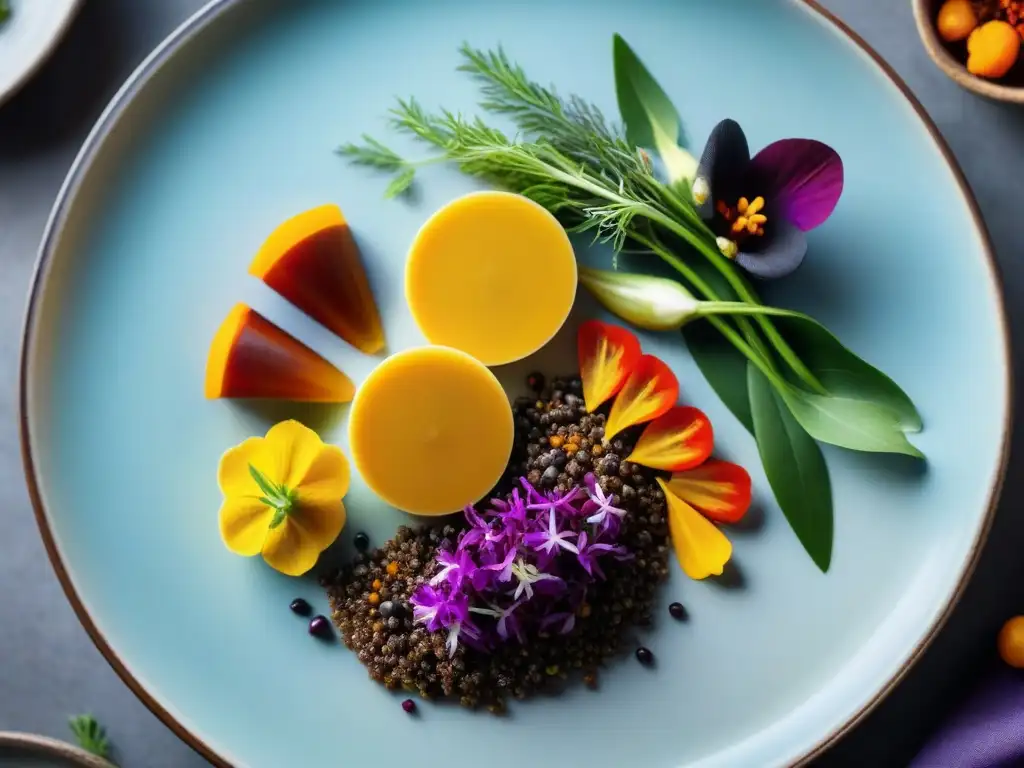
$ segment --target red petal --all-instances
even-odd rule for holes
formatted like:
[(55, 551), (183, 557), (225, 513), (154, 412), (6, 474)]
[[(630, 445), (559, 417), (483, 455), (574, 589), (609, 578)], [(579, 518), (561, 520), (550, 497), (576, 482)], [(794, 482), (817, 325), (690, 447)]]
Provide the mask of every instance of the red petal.
[(640, 342), (634, 334), (622, 327), (592, 320), (583, 323), (578, 330), (578, 356), (585, 402), (588, 411), (592, 412), (619, 391), (641, 356)]
[(675, 405), (679, 395), (679, 385), (675, 376), (664, 362), (652, 355), (644, 355), (639, 358), (613, 404), (605, 428), (605, 439), (610, 440), (623, 430), (631, 426), (655, 419), (664, 414)]
[(707, 517), (717, 522), (734, 523), (742, 519), (750, 506), (752, 493), (750, 476), (743, 467), (729, 462), (711, 459), (696, 468), (673, 474), (667, 486), (671, 492), (691, 505)]
[(627, 457), (628, 461), (654, 469), (676, 472), (693, 468), (702, 464), (711, 454), (714, 440), (712, 426), (706, 415), (697, 408), (686, 406), (677, 406), (653, 421), (645, 428), (631, 454)]

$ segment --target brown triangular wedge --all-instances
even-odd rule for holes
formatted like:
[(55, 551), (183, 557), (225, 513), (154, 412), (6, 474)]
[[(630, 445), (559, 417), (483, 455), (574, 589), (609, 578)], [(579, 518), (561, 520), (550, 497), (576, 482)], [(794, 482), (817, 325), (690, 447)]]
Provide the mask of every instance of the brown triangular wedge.
[(274, 399), (308, 402), (349, 402), (354, 398), (355, 386), (349, 378), (328, 361), (246, 305), (240, 303), (232, 309), (218, 330), (211, 345), (205, 377), (205, 394), (207, 398)]
[(277, 227), (260, 248), (248, 271), (315, 320), (364, 353), (373, 354), (383, 349), (385, 342), (381, 321), (356, 243), (339, 207), (330, 203), (298, 214)]

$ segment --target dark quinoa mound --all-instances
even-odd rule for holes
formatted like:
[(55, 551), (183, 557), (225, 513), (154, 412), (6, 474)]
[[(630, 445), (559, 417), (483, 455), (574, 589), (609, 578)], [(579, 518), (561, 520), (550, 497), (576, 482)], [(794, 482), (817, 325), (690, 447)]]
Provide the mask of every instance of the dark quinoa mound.
[(569, 634), (539, 633), (522, 645), (513, 639), (487, 654), (461, 644), (450, 658), (442, 632), (429, 632), (414, 623), (410, 599), (414, 591), (438, 570), (433, 559), (439, 547), (454, 549), (463, 521), (442, 526), (402, 527), (383, 547), (356, 556), (354, 564), (324, 579), (335, 623), (346, 646), (356, 652), (372, 678), (390, 689), (405, 689), (426, 698), (457, 697), (462, 705), (503, 712), (508, 698), (524, 699), (541, 692), (556, 692), (570, 675), (579, 670), (587, 686), (596, 687), (599, 667), (626, 650), (631, 628), (651, 625), (658, 585), (667, 578), (669, 545), (664, 495), (656, 483), (657, 472), (625, 461), (639, 435), (640, 427), (624, 432), (609, 443), (604, 441), (605, 414), (585, 411), (580, 379), (554, 379), (547, 388), (537, 374), (528, 381), (538, 390), (535, 397), (518, 398), (514, 404), (515, 442), (507, 473), (491, 495), (504, 497), (521, 476), (539, 490), (571, 489), (591, 471), (604, 491), (616, 495), (615, 504), (627, 511), (619, 537), (635, 558), (605, 565), (607, 580), (593, 584)]

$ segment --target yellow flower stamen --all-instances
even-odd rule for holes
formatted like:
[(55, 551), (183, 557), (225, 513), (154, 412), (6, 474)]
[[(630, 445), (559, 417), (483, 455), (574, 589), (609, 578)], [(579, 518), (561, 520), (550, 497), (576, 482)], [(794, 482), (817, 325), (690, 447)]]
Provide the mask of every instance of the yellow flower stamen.
[(764, 234), (764, 225), (768, 220), (766, 215), (761, 212), (764, 208), (766, 202), (762, 196), (757, 196), (752, 201), (745, 197), (740, 197), (734, 209), (721, 201), (717, 201), (716, 210), (730, 225), (731, 232), (740, 236), (751, 235), (760, 236)]

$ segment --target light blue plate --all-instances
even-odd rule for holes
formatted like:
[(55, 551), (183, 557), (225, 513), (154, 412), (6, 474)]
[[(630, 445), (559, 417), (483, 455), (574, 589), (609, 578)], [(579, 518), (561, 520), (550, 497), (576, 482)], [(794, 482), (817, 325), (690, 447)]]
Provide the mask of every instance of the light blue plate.
[[(79, 613), (102, 650), (141, 697), (216, 763), (263, 767), (405, 765), (776, 766), (804, 759), (841, 733), (899, 678), (939, 626), (967, 578), (990, 520), (1002, 470), (1009, 414), (1006, 334), (989, 246), (973, 205), (933, 128), (873, 56), (810, 6), (788, 0), (528, 0), (500, 4), (467, 0), (270, 3), (214, 2), (159, 49), (119, 93), (87, 142), (55, 207), (29, 309), (22, 392), (29, 481), (51, 556)], [(811, 236), (811, 255), (797, 275), (774, 288), (770, 299), (815, 314), (854, 349), (892, 375), (918, 403), (927, 427), (916, 442), (930, 458), (925, 472), (905, 460), (828, 450), (837, 516), (833, 570), (822, 576), (805, 555), (772, 501), (751, 439), (705, 384), (675, 334), (643, 339), (679, 372), (686, 398), (712, 415), (721, 453), (751, 468), (764, 524), (732, 534), (742, 586), (690, 582), (676, 572), (662, 599), (686, 602), (692, 617), (685, 625), (663, 618), (645, 640), (660, 660), (655, 672), (626, 659), (608, 669), (599, 695), (576, 686), (561, 698), (521, 705), (506, 719), (425, 705), (418, 720), (403, 715), (396, 697), (369, 681), (352, 652), (312, 641), (286, 606), (300, 594), (325, 611), (327, 603), (312, 580), (293, 580), (226, 552), (217, 535), (215, 466), (221, 451), (295, 410), (246, 408), (202, 399), (207, 344), (230, 306), (244, 299), (357, 377), (373, 366), (245, 274), (254, 251), (276, 223), (310, 206), (336, 201), (353, 224), (381, 307), (391, 350), (422, 342), (403, 303), (403, 257), (415, 231), (436, 207), (475, 186), (450, 168), (427, 171), (413, 204), (381, 201), (385, 180), (336, 158), (334, 147), (363, 133), (386, 134), (384, 115), (396, 94), (471, 112), (476, 89), (456, 68), (458, 44), (502, 45), (533, 74), (615, 112), (611, 52), (612, 33), (623, 33), (665, 84), (699, 145), (715, 122), (728, 115), (742, 122), (754, 148), (788, 135), (815, 137), (837, 148), (847, 163), (846, 191), (833, 218)], [(357, 479), (349, 496), (347, 537), (364, 528), (379, 542), (407, 518), (380, 505)], [(297, 412), (345, 446), (344, 412)], [(574, 368), (570, 327), (544, 364), (552, 372)], [(500, 373), (514, 382), (530, 364)]]

